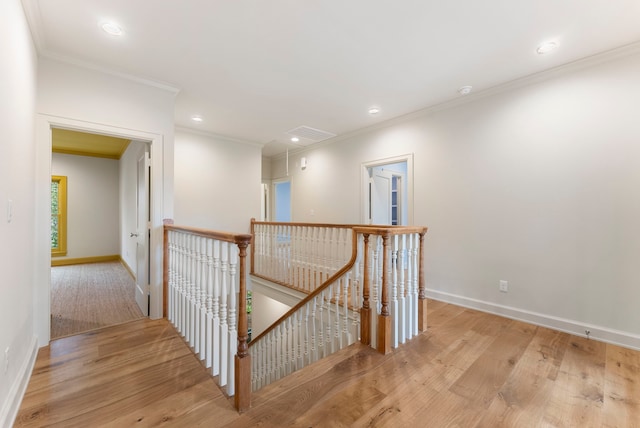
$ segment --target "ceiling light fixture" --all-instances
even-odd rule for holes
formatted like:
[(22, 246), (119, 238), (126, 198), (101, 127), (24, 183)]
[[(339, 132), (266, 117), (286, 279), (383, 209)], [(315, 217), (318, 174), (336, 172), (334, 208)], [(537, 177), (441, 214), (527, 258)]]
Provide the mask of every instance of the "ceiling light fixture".
[(197, 122), (198, 122), (198, 123), (203, 121), (203, 118), (199, 116), (193, 116), (191, 117), (192, 121)]
[(101, 24), (101, 28), (108, 34), (114, 36), (120, 36), (124, 34), (124, 32), (122, 28), (117, 24), (113, 22), (105, 22)]
[(291, 141), (294, 142), (294, 143), (299, 141), (299, 138), (294, 136), (295, 137), (291, 137)]
[(368, 113), (371, 115), (375, 115), (379, 113), (380, 112), (380, 108), (378, 107), (371, 107), (370, 109), (369, 107)]
[(472, 90), (472, 86), (468, 85), (467, 85), (459, 88), (458, 91), (459, 94), (465, 96), (463, 95), (468, 95)]
[(551, 41), (540, 44), (535, 51), (539, 54), (545, 54), (553, 50), (558, 47), (557, 43), (552, 41)]

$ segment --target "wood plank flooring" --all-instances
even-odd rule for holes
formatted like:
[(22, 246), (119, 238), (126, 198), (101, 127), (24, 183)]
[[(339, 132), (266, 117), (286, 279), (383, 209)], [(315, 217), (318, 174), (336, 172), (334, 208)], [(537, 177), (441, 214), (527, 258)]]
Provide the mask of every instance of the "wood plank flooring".
[(172, 326), (164, 320), (140, 320), (54, 341), (46, 348), (41, 349), (15, 426), (108, 427), (204, 426), (217, 427), (530, 427), (640, 427), (640, 352), (579, 337), (435, 301), (429, 301), (429, 330), (385, 357), (359, 343), (263, 389), (253, 396), (251, 410), (239, 415)]

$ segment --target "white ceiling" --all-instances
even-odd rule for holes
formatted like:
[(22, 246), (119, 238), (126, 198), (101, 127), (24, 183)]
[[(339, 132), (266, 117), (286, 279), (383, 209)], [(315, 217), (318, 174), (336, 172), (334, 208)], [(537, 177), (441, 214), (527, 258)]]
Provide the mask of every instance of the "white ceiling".
[[(457, 88), (471, 84), (476, 92), (611, 49), (640, 41), (640, 0), (630, 0), (318, 0), (23, 0), (40, 55), (81, 62), (177, 87), (175, 125), (267, 145), (262, 154), (270, 156), (291, 145), (287, 131), (303, 125), (340, 135), (459, 97)], [(117, 21), (126, 33), (118, 38), (105, 34), (97, 24), (105, 19)], [(537, 55), (536, 45), (548, 40), (556, 40), (560, 47), (547, 55)], [(375, 104), (382, 111), (374, 117), (366, 111)], [(199, 114), (204, 120), (198, 125), (189, 118)]]

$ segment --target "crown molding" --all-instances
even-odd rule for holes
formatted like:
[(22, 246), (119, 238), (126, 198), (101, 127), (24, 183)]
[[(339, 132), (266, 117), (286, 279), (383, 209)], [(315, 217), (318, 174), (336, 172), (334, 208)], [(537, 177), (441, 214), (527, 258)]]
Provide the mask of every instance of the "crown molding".
[(67, 64), (113, 76), (145, 85), (166, 91), (176, 95), (180, 92), (180, 88), (171, 84), (157, 80), (146, 78), (123, 72), (91, 62), (69, 57), (45, 51), (40, 53), (41, 57), (54, 61)]
[[(289, 155), (306, 153), (316, 149), (367, 134), (412, 120), (429, 116), (437, 112), (457, 107), (478, 101), (485, 98), (541, 82), (570, 73), (633, 55), (640, 54), (640, 41), (586, 57), (504, 83), (461, 97), (447, 101), (396, 117), (328, 139), (304, 148), (290, 150)], [(285, 158), (285, 152), (271, 157), (274, 161)]]
[(44, 42), (44, 38), (41, 32), (42, 24), (40, 9), (36, 0), (21, 0), (22, 8), (37, 52), (40, 54), (45, 50)]
[(213, 138), (217, 140), (221, 140), (225, 142), (236, 144), (242, 144), (260, 148), (264, 147), (265, 144), (253, 141), (240, 139), (238, 138), (232, 137), (198, 129), (195, 129), (183, 126), (175, 126), (174, 128), (176, 132), (181, 132)]

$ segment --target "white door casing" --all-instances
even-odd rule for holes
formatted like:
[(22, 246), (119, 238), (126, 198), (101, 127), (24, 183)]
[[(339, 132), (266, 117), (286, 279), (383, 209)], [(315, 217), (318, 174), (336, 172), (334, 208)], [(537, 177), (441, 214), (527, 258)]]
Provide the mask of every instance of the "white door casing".
[[(371, 161), (361, 164), (361, 220), (363, 224), (392, 224), (392, 216), (391, 211), (393, 190), (392, 185), (393, 176), (398, 176), (397, 190), (397, 219), (399, 225), (413, 225), (413, 154), (399, 156)], [(403, 165), (404, 171), (396, 171), (394, 166)], [(386, 172), (387, 168), (381, 168), (389, 165), (388, 173)]]
[(150, 317), (155, 319), (163, 316), (162, 264), (163, 244), (163, 224), (164, 184), (164, 146), (163, 135), (114, 126), (44, 114), (38, 114), (36, 118), (36, 214), (35, 227), (36, 237), (34, 269), (35, 281), (37, 285), (36, 298), (34, 303), (36, 316), (36, 332), (38, 339), (38, 346), (46, 346), (50, 339), (50, 270), (51, 262), (50, 239), (50, 213), (51, 141), (51, 127), (113, 136), (150, 143), (151, 173), (151, 231), (149, 245), (151, 256), (149, 260), (150, 284)]

